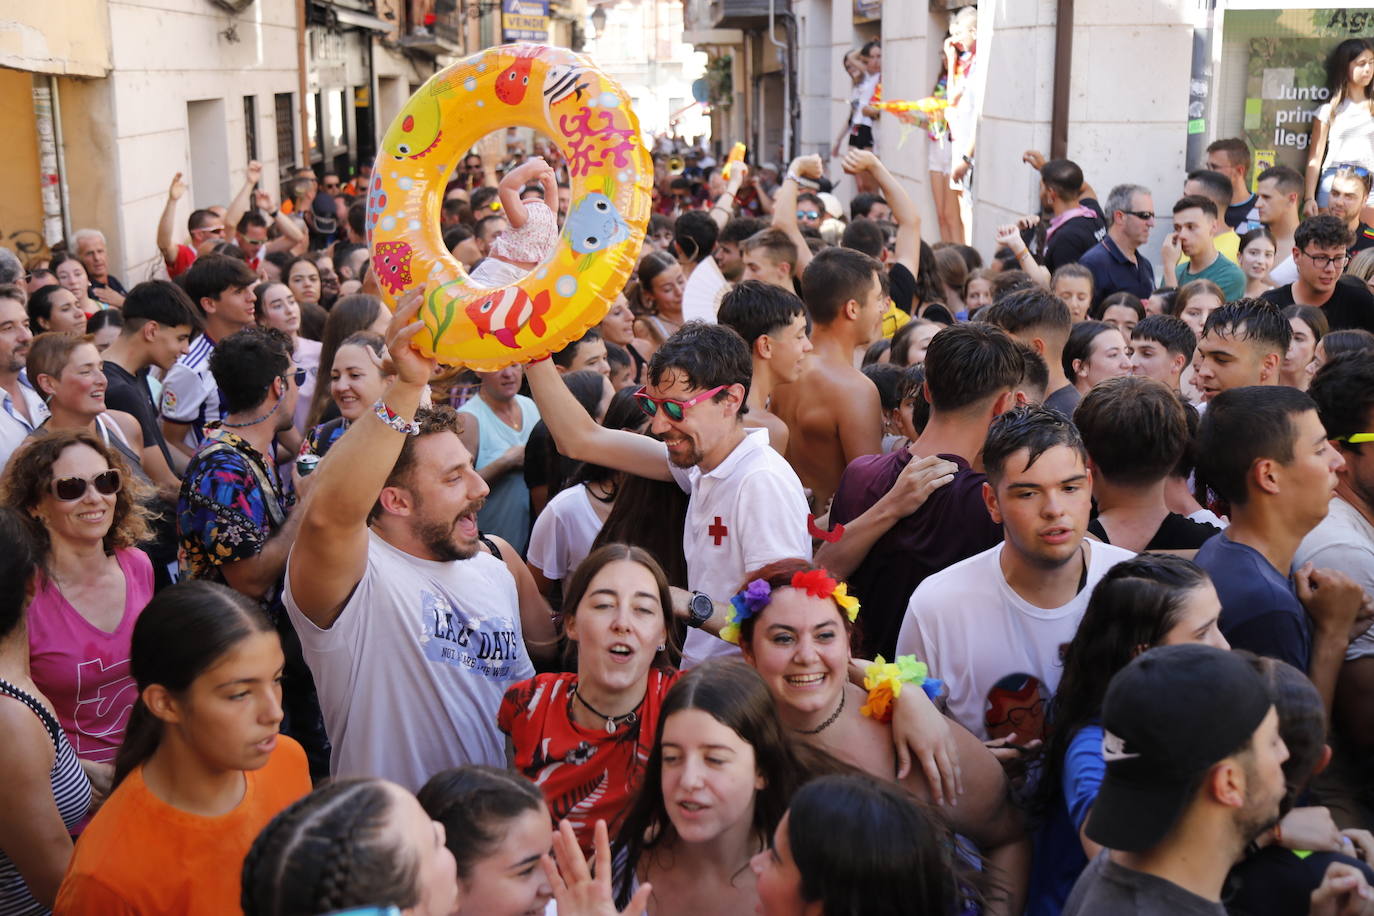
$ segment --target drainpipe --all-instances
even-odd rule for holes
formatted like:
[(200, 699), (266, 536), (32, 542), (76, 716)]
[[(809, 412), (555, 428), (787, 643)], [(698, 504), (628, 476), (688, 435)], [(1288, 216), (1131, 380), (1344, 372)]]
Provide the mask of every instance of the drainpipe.
[(1054, 78), (1052, 105), (1050, 159), (1066, 159), (1067, 149), (1072, 51), (1072, 37), (1074, 18), (1074, 0), (1057, 0), (1056, 17)]
[[(310, 0), (297, 0), (296, 6), (298, 31), (297, 40), (298, 68), (298, 110), (301, 129), (300, 144), (300, 164), (310, 166), (309, 145), (312, 129), (307, 104), (308, 83), (307, 76), (307, 20), (306, 5)], [(298, 163), (292, 163), (293, 168)]]
[(782, 128), (783, 132), (783, 158), (790, 163), (792, 156), (792, 129), (791, 72), (792, 66), (790, 42), (784, 42), (777, 39), (774, 25), (776, 0), (769, 0), (769, 13), (768, 34), (770, 42), (778, 49), (778, 55), (783, 77), (783, 91), (784, 115)]
[(36, 77), (32, 89), (40, 166), (40, 184), (43, 208), (43, 243), (50, 248), (72, 235), (69, 212), (69, 203), (59, 102), (55, 76), (49, 75), (42, 81)]

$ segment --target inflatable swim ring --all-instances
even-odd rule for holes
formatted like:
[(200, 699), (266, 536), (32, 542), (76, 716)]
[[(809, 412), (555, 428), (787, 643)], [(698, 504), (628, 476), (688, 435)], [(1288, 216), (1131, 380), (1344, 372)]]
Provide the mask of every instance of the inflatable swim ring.
[[(635, 266), (651, 210), (652, 163), (625, 91), (584, 57), (562, 48), (524, 44), (491, 48), (467, 58), (432, 76), (407, 102), (384, 135), (368, 190), (366, 224), (373, 269), (391, 306), (402, 291), (422, 282), (428, 291), (420, 315), (427, 328), (415, 338), (421, 349), (444, 364), (491, 371), (554, 353), (601, 321)], [(567, 162), (573, 198), (555, 252), (518, 284), (488, 289), (473, 284), (459, 262), (443, 246), (439, 224), (443, 193), (455, 164), (483, 135), (512, 125), (533, 128), (553, 140)]]

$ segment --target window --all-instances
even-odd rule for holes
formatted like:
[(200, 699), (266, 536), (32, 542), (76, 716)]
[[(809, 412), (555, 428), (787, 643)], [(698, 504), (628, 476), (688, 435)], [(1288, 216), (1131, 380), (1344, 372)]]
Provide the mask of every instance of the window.
[(284, 174), (287, 165), (295, 162), (297, 157), (295, 138), (295, 119), (292, 93), (277, 93), (274, 97), (274, 104), (276, 125), (277, 155), (278, 163)]
[(244, 128), (247, 159), (251, 161), (259, 159), (258, 144), (257, 106), (255, 96), (243, 96), (244, 114)]

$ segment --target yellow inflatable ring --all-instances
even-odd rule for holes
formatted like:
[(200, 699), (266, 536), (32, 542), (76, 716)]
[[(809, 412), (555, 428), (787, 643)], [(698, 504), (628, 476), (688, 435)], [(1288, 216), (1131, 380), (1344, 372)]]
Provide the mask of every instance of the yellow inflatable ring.
[[(422, 282), (428, 291), (420, 315), (427, 328), (416, 339), (421, 349), (442, 363), (489, 371), (547, 356), (575, 340), (602, 319), (634, 269), (650, 214), (653, 168), (628, 97), (620, 85), (579, 54), (551, 46), (523, 44), (490, 48), (434, 74), (408, 101), (385, 133), (368, 191), (366, 226), (373, 268), (391, 306), (402, 291)], [(554, 141), (568, 164), (573, 199), (554, 253), (519, 283), (497, 289), (474, 285), (459, 262), (443, 246), (439, 223), (443, 193), (456, 163), (483, 135), (510, 126), (532, 127)]]

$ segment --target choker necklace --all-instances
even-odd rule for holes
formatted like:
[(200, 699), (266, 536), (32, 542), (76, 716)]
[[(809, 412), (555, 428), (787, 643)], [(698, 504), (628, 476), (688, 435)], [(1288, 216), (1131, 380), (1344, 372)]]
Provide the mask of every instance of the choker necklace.
[(577, 701), (595, 716), (605, 720), (605, 730), (608, 735), (613, 734), (622, 726), (635, 723), (638, 719), (638, 710), (644, 701), (643, 697), (634, 710), (619, 716), (610, 716), (594, 708), (581, 694), (575, 684), (570, 690), (571, 697)]
[(819, 733), (827, 728), (835, 722), (845, 707), (846, 691), (842, 687), (841, 700), (835, 711), (822, 723), (814, 729), (796, 729), (797, 732), (804, 735), (814, 735)]

